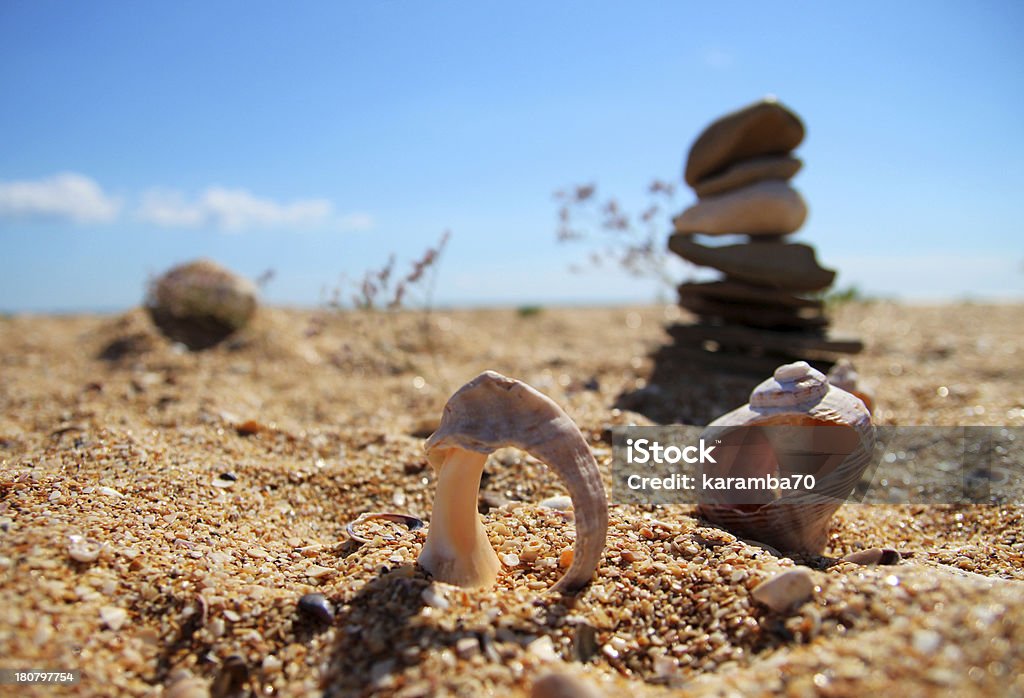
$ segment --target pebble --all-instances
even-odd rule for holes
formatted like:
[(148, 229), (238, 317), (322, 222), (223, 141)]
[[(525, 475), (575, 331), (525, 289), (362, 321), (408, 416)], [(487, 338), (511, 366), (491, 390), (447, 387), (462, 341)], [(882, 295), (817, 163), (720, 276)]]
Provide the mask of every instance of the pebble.
[(539, 502), (538, 505), (543, 508), (553, 509), (558, 511), (567, 512), (573, 510), (573, 503), (571, 497), (564, 495), (557, 495), (545, 499)]
[(531, 687), (530, 698), (599, 698), (602, 694), (590, 684), (582, 680), (564, 673), (549, 673), (537, 679)]
[(450, 604), (443, 591), (439, 589), (436, 585), (432, 584), (421, 591), (421, 597), (426, 604), (434, 608), (443, 610), (449, 608)]
[(685, 169), (685, 181), (691, 186), (741, 161), (765, 155), (786, 153), (797, 147), (803, 139), (805, 132), (804, 125), (796, 114), (774, 98), (769, 97), (718, 118), (703, 130), (690, 148)]
[(934, 631), (925, 629), (915, 630), (912, 636), (912, 643), (915, 650), (923, 654), (929, 655), (934, 653), (941, 645), (942, 641), (942, 637)]
[(100, 616), (101, 620), (106, 627), (112, 630), (116, 631), (123, 627), (128, 618), (128, 614), (126, 610), (122, 608), (113, 606), (105, 606), (100, 609)]
[(700, 233), (710, 235), (744, 234), (751, 235), (782, 235), (794, 232), (806, 221), (807, 206), (800, 194), (787, 183), (780, 180), (765, 180), (741, 188), (703, 199), (687, 209), (673, 220), (675, 231), (682, 233)]
[(168, 339), (184, 344), (193, 351), (212, 347), (248, 324), (255, 312), (257, 304), (255, 285), (212, 261), (201, 259), (172, 268), (154, 282), (150, 288), (144, 304), (153, 322)]
[(862, 550), (851, 553), (843, 557), (842, 561), (863, 565), (891, 565), (899, 563), (901, 559), (901, 554), (897, 551), (892, 549), (874, 548)]
[(694, 187), (695, 192), (700, 199), (735, 189), (759, 181), (771, 179), (780, 180), (789, 180), (802, 168), (802, 160), (789, 155), (754, 158), (738, 162), (717, 174), (700, 181)]
[(520, 564), (520, 560), (519, 556), (514, 553), (506, 553), (501, 556), (501, 560), (503, 564), (507, 567), (515, 567)]
[(326, 625), (332, 624), (335, 617), (333, 606), (326, 598), (323, 594), (315, 593), (312, 593), (301, 596), (299, 600), (297, 606), (299, 613), (306, 617)]
[(814, 592), (814, 582), (809, 572), (803, 568), (796, 568), (781, 573), (757, 585), (751, 592), (752, 599), (776, 612), (784, 613), (798, 606), (811, 598)]
[(529, 643), (526, 648), (527, 652), (544, 662), (557, 661), (560, 657), (555, 650), (551, 636), (543, 636)]
[(96, 492), (104, 496), (122, 498), (125, 496), (115, 489), (107, 486), (101, 486), (96, 488)]
[(467, 659), (479, 653), (480, 647), (479, 641), (474, 637), (464, 637), (456, 640), (455, 650), (457, 655), (463, 659)]
[(825, 305), (821, 299), (804, 297), (780, 290), (751, 285), (733, 280), (724, 279), (719, 281), (701, 282), (689, 282), (681, 284), (676, 288), (681, 299), (684, 296), (724, 302), (759, 305), (770, 305), (778, 307), (822, 309)]
[(813, 291), (825, 289), (834, 281), (836, 272), (822, 267), (818, 262), (813, 248), (805, 244), (773, 242), (754, 244), (738, 244), (713, 247), (702, 245), (694, 241), (691, 235), (676, 233), (669, 238), (670, 251), (695, 264), (715, 268), (735, 280), (795, 291)]

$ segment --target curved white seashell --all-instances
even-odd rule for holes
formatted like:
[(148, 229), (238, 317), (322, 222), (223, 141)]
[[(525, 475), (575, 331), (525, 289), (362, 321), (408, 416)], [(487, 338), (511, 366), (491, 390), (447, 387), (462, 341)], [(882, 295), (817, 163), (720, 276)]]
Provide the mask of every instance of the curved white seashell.
[(875, 435), (869, 413), (860, 399), (830, 384), (823, 374), (802, 361), (778, 367), (773, 376), (753, 390), (749, 403), (718, 418), (706, 427), (700, 438), (716, 445), (716, 462), (699, 465), (699, 477), (772, 477), (793, 481), (793, 476), (814, 476), (814, 488), (738, 490), (702, 490), (699, 508), (702, 515), (742, 536), (761, 541), (783, 551), (819, 554), (827, 542), (829, 518), (850, 494), (873, 457)]
[(608, 520), (607, 498), (595, 458), (577, 425), (556, 403), (527, 384), (492, 371), (485, 371), (455, 392), (446, 405), (437, 431), (426, 440), (427, 458), (439, 476), (429, 530), (417, 561), (438, 580), (468, 587), (493, 585), (500, 564), (477, 513), (477, 498), (482, 471), (490, 453), (502, 447), (515, 446), (547, 464), (561, 477), (573, 505), (576, 534), (571, 565), (551, 591), (574, 593), (590, 582), (602, 558), (607, 536)]

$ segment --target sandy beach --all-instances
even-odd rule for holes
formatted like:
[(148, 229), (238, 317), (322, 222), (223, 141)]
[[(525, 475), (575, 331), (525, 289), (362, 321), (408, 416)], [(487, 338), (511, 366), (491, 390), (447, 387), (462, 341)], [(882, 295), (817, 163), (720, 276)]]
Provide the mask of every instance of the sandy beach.
[[(452, 391), (486, 368), (521, 379), (553, 398), (578, 423), (610, 488), (610, 426), (675, 422), (702, 425), (742, 403), (765, 375), (714, 370), (705, 365), (658, 366), (652, 356), (670, 341), (665, 327), (688, 317), (675, 307), (375, 312), (261, 308), (251, 326), (206, 352), (189, 352), (160, 336), (142, 310), (107, 316), (11, 316), (0, 319), (0, 669), (80, 670), (78, 684), (2, 688), (22, 695), (528, 696), (536, 679), (555, 671), (577, 678), (598, 695), (1024, 695), (1024, 507), (931, 503), (847, 504), (833, 518), (824, 555), (797, 559), (778, 556), (696, 516), (695, 506), (612, 507), (607, 547), (592, 583), (576, 596), (546, 595), (574, 538), (572, 518), (538, 503), (565, 490), (545, 465), (511, 448), (493, 455), (485, 470), (480, 508), (491, 544), (506, 561), (493, 588), (468, 590), (432, 581), (415, 563), (426, 532), (380, 523), (363, 544), (349, 539), (345, 526), (364, 512), (396, 511), (429, 521), (435, 481), (422, 449)], [(930, 306), (855, 302), (833, 309), (835, 331), (861, 337), (867, 348), (853, 359), (874, 402), (876, 426), (1024, 426), (1024, 306), (962, 303)], [(786, 613), (770, 611), (750, 597), (757, 584), (797, 564), (807, 567), (816, 585), (811, 599)], [(873, 546), (897, 550), (903, 559), (896, 565), (857, 565), (838, 558)]]

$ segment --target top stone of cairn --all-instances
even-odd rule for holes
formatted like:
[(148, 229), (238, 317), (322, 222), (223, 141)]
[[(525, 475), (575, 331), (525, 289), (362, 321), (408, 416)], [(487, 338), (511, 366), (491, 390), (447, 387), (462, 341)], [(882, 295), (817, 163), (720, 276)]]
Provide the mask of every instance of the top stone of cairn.
[(690, 148), (684, 175), (686, 183), (692, 186), (737, 162), (766, 155), (785, 154), (797, 147), (804, 138), (805, 130), (803, 123), (797, 115), (773, 97), (766, 98), (724, 116), (711, 123), (698, 137)]

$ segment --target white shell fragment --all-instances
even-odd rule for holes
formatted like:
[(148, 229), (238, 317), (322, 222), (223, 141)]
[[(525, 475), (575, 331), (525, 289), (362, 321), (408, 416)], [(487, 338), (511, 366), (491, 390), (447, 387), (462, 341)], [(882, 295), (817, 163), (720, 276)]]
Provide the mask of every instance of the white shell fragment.
[(102, 544), (86, 539), (82, 536), (78, 535), (69, 535), (68, 555), (77, 562), (88, 563), (95, 562), (99, 557), (103, 548)]
[[(390, 521), (404, 525), (410, 531), (421, 529), (424, 525), (422, 519), (406, 514), (387, 512), (371, 512), (362, 514), (353, 521), (346, 524), (346, 532), (351, 539), (363, 543), (370, 543), (372, 539), (361, 534), (358, 530), (360, 524), (373, 520), (383, 520)], [(393, 536), (385, 536), (385, 540), (393, 540)]]
[(860, 399), (830, 384), (824, 374), (802, 361), (778, 367), (773, 376), (753, 389), (749, 403), (714, 420), (702, 433), (701, 438), (718, 446), (716, 463), (702, 463), (699, 467), (700, 476), (758, 478), (769, 476), (799, 483), (797, 487), (768, 490), (701, 490), (700, 514), (741, 536), (765, 543), (784, 552), (820, 554), (826, 545), (830, 517), (851, 493), (873, 457), (875, 434), (868, 410)]
[(815, 585), (808, 571), (803, 568), (795, 568), (777, 575), (757, 585), (751, 592), (752, 599), (778, 613), (784, 613), (798, 606), (808, 600), (813, 596)]
[(428, 606), (442, 610), (449, 608), (450, 604), (443, 590), (434, 583), (424, 589), (421, 593), (421, 598)]
[(538, 506), (545, 508), (566, 512), (572, 510), (573, 506), (572, 500), (569, 496), (563, 495), (552, 496), (539, 502)]
[(101, 620), (106, 627), (112, 630), (116, 631), (122, 628), (127, 620), (128, 614), (126, 610), (122, 608), (113, 606), (105, 606), (100, 609), (100, 616)]

